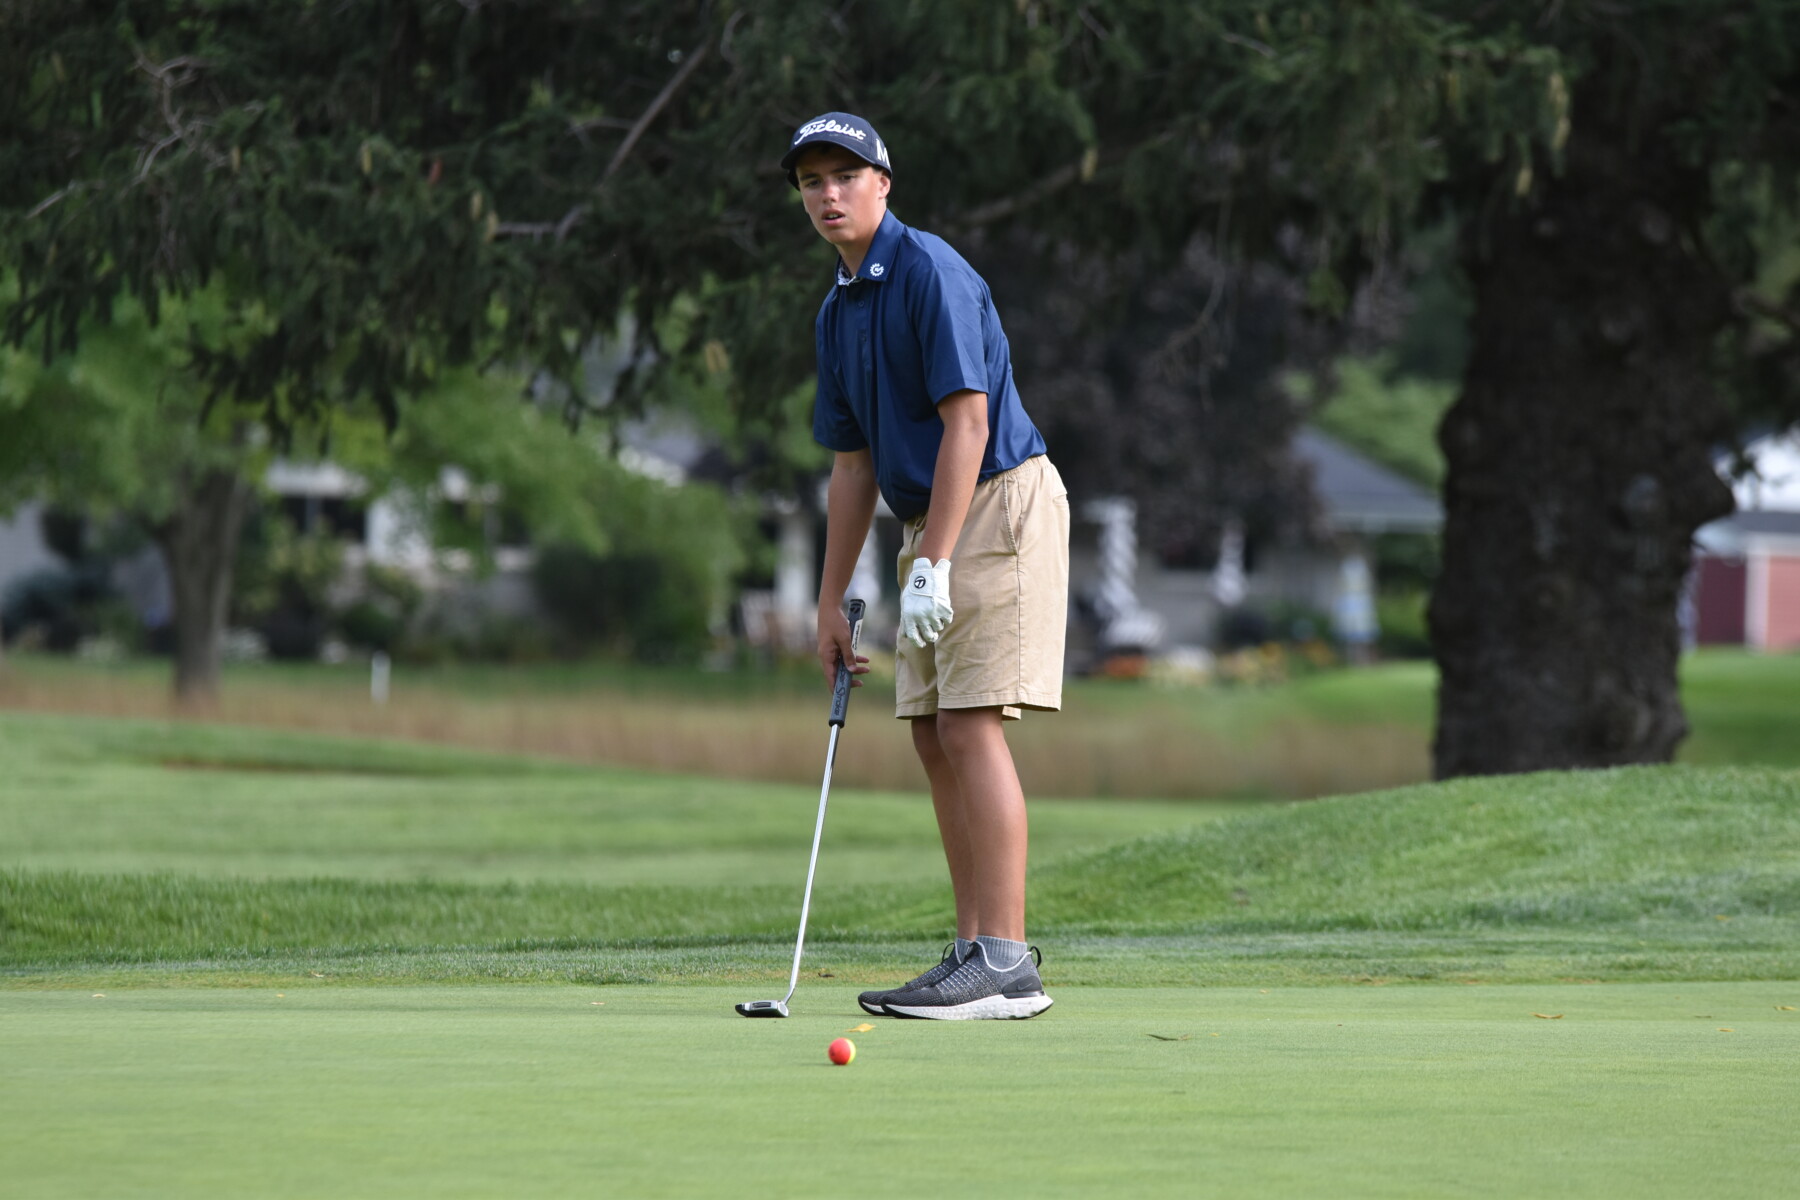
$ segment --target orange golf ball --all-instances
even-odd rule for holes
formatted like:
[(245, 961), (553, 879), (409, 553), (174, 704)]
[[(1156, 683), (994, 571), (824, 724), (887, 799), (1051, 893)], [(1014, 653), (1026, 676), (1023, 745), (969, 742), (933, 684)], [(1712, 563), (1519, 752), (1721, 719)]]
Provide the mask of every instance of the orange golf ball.
[(833, 1064), (840, 1065), (847, 1065), (854, 1059), (856, 1052), (855, 1044), (848, 1038), (840, 1037), (829, 1044), (828, 1051), (828, 1057)]

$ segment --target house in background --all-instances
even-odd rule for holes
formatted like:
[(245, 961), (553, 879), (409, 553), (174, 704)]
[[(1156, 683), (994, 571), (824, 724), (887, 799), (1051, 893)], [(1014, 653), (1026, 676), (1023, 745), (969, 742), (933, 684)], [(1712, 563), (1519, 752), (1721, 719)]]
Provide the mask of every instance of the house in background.
[(63, 566), (63, 560), (50, 549), (43, 536), (41, 522), (44, 506), (37, 503), (26, 503), (8, 517), (0, 517), (0, 594), (13, 581), (43, 569)]
[[(1228, 529), (1217, 566), (1207, 570), (1171, 565), (1137, 551), (1135, 511), (1129, 500), (1119, 496), (1076, 497), (1071, 550), (1070, 668), (1086, 671), (1115, 654), (1162, 654), (1215, 645), (1222, 616), (1235, 609), (1297, 608), (1317, 613), (1331, 626), (1317, 631), (1352, 647), (1373, 633), (1373, 536), (1392, 532), (1433, 533), (1441, 524), (1441, 509), (1435, 496), (1314, 429), (1300, 432), (1292, 450), (1311, 470), (1324, 536), (1306, 543), (1247, 547), (1241, 532)], [(454, 608), (526, 616), (535, 610), (529, 575), (531, 548), (505, 528), (489, 530), (495, 571), (471, 578), (452, 555), (433, 550), (421, 524), (406, 513), (403, 498), (368, 495), (365, 482), (333, 464), (275, 463), (265, 481), (271, 497), (302, 531), (330, 532), (346, 540), (346, 566), (376, 564), (404, 570), (441, 602)], [(741, 592), (733, 631), (752, 644), (802, 653), (811, 647), (818, 572), (823, 550), (824, 480), (813, 494), (765, 497), (763, 523), (773, 549), (770, 575)], [(880, 502), (850, 589), (870, 603), (867, 644), (891, 643), (899, 609), (895, 563), (902, 540), (901, 525)], [(677, 483), (697, 475), (710, 451), (704, 438), (692, 432), (644, 429), (624, 441), (632, 469)], [(0, 581), (59, 561), (43, 545), (34, 508), (0, 524)], [(434, 490), (434, 503), (471, 504), (491, 523), (500, 508), (451, 469)], [(153, 578), (131, 589), (152, 598), (167, 591), (157, 561)]]
[[(1290, 450), (1311, 475), (1323, 537), (1301, 542), (1247, 548), (1241, 531), (1227, 528), (1216, 567), (1206, 570), (1174, 566), (1125, 552), (1127, 508), (1110, 498), (1082, 506), (1090, 524), (1074, 532), (1071, 549), (1072, 594), (1101, 618), (1097, 630), (1071, 629), (1071, 646), (1101, 657), (1113, 648), (1133, 646), (1150, 651), (1212, 646), (1219, 640), (1221, 618), (1233, 609), (1287, 607), (1310, 610), (1328, 618), (1331, 628), (1317, 631), (1356, 649), (1373, 638), (1373, 597), (1377, 588), (1371, 539), (1387, 533), (1435, 534), (1442, 527), (1442, 506), (1434, 494), (1310, 426), (1298, 432)], [(1133, 612), (1122, 623), (1115, 614)]]
[[(1122, 496), (1073, 497), (1069, 666), (1086, 671), (1113, 654), (1175, 653), (1216, 643), (1221, 615), (1238, 607), (1292, 606), (1319, 612), (1334, 626), (1319, 635), (1372, 636), (1374, 579), (1370, 538), (1383, 533), (1435, 533), (1443, 523), (1441, 505), (1433, 494), (1314, 429), (1300, 432), (1292, 451), (1311, 471), (1325, 538), (1315, 543), (1246, 548), (1242, 535), (1228, 530), (1218, 566), (1210, 570), (1170, 566), (1138, 552), (1135, 506)], [(752, 643), (801, 650), (811, 647), (818, 575), (823, 551), (824, 482), (815, 496), (770, 499), (765, 521), (777, 558), (770, 586), (745, 591), (740, 601), (741, 628)], [(850, 592), (872, 605), (865, 631), (866, 645), (891, 644), (899, 609), (895, 567), (903, 532), (885, 504), (878, 501), (875, 519), (858, 561)]]
[(1683, 625), (1692, 643), (1702, 645), (1744, 645), (1757, 650), (1788, 650), (1800, 647), (1800, 429), (1756, 439), (1745, 451), (1754, 473), (1733, 484), (1738, 511), (1701, 529), (1696, 536), (1696, 549)]
[(478, 514), (479, 526), (491, 560), (491, 571), (475, 575), (468, 552), (440, 550), (432, 545), (427, 525), (415, 509), (415, 499), (402, 493), (370, 494), (364, 479), (334, 463), (276, 460), (265, 475), (264, 485), (298, 532), (328, 534), (344, 541), (346, 567), (357, 573), (370, 564), (405, 572), (437, 603), (452, 605), (458, 612), (526, 615), (536, 611), (529, 573), (533, 556), (522, 530), (502, 516), (497, 488), (475, 484), (460, 468), (443, 467), (427, 502)]

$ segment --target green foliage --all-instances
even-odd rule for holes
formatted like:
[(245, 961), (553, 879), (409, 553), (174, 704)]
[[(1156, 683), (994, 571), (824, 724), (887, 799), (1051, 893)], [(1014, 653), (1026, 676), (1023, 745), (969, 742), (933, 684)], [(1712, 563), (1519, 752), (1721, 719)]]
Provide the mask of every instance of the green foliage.
[(1383, 366), (1388, 377), (1461, 383), (1470, 351), (1469, 322), (1475, 308), (1467, 282), (1462, 276), (1457, 258), (1457, 227), (1453, 221), (1445, 221), (1435, 227), (1427, 226), (1414, 235), (1403, 258), (1413, 275), (1407, 290), (1408, 312)]
[[(484, 563), (495, 549), (483, 506), (504, 505), (498, 516), (517, 516), (537, 539), (564, 540), (597, 549), (608, 544), (606, 514), (629, 487), (629, 473), (612, 460), (609, 442), (592, 431), (572, 431), (557, 414), (527, 397), (522, 377), (498, 372), (483, 374), (465, 368), (446, 371), (433, 389), (408, 405), (404, 423), (390, 436), (373, 420), (339, 430), (330, 447), (333, 460), (364, 477), (373, 492), (410, 495), (414, 513), (438, 543), (472, 552)], [(445, 471), (451, 467), (468, 482), (460, 518), (445, 505)]]
[(1441, 570), (1442, 540), (1437, 533), (1390, 533), (1377, 535), (1371, 541), (1378, 583), (1384, 588), (1395, 588), (1425, 593), (1435, 583)]
[(1384, 588), (1376, 597), (1376, 610), (1379, 633), (1378, 647), (1383, 658), (1422, 659), (1431, 657), (1431, 646), (1426, 616), (1429, 593), (1418, 587)]
[(216, 467), (258, 472), (270, 455), (226, 408), (208, 408), (206, 388), (188, 367), (187, 342), (214, 324), (222, 301), (215, 290), (186, 299), (166, 298), (156, 318), (135, 300), (120, 299), (82, 342), (80, 354), (61, 356), (46, 364), (18, 350), (0, 349), (0, 507), (31, 498), (49, 498), (89, 514), (126, 513), (153, 527), (168, 518), (182, 502), (186, 482)]
[(749, 512), (709, 485), (668, 486), (653, 480), (634, 477), (620, 480), (606, 510), (608, 550), (601, 554), (570, 543), (550, 542), (541, 548), (532, 572), (537, 596), (565, 636), (575, 644), (651, 661), (692, 660), (708, 645), (729, 598), (734, 579), (748, 560), (747, 547), (755, 535)]
[(1567, 104), (1552, 88), (1558, 56), (1506, 23), (1470, 29), (1419, 3), (1266, 5), (1230, 0), (1197, 8), (1148, 0), (984, 6), (938, 2), (842, 10), (835, 3), (735, 6), (638, 1), (498, 8), (411, 1), (351, 15), (321, 9), (136, 0), (122, 8), (25, 6), (5, 17), (0, 98), (0, 244), (21, 273), (20, 299), (6, 310), (7, 339), (66, 349), (122, 287), (149, 308), (224, 278), (231, 301), (220, 337), (193, 346), (206, 381), (288, 429), (297, 415), (365, 395), (389, 418), (447, 366), (491, 357), (535, 363), (566, 382), (581, 404), (580, 354), (631, 308), (654, 339), (655, 318), (710, 279), (693, 346), (717, 338), (732, 352), (731, 396), (763, 414), (808, 374), (810, 345), (795, 333), (818, 298), (820, 253), (773, 161), (800, 116), (851, 101), (879, 122), (898, 156), (901, 213), (949, 229), (1021, 215), (1086, 243), (1182, 245), (1197, 228), (1220, 229), (1229, 244), (1262, 251), (1294, 227), (1316, 247), (1320, 296), (1343, 296), (1359, 239), (1390, 239), (1463, 142), (1519, 154), (1553, 138)]
[(264, 514), (262, 520), (245, 526), (245, 551), (240, 553), (234, 579), (236, 598), (234, 609), (240, 618), (254, 622), (284, 608), (309, 615), (322, 614), (330, 607), (330, 591), (343, 573), (343, 546), (337, 539), (321, 533), (301, 533), (285, 515), (275, 510)]
[(339, 629), (348, 643), (355, 647), (392, 653), (399, 647), (424, 598), (422, 587), (405, 571), (369, 562), (362, 568), (361, 593), (344, 608), (338, 619)]
[(315, 658), (337, 612), (332, 593), (344, 574), (344, 548), (341, 540), (322, 532), (302, 532), (280, 511), (267, 511), (246, 522), (233, 575), (232, 618), (261, 632), (274, 658), (305, 659)]
[[(214, 335), (193, 342), (206, 381), (288, 429), (298, 415), (363, 395), (393, 422), (403, 402), (458, 362), (528, 362), (565, 382), (570, 403), (627, 410), (653, 360), (635, 356), (617, 394), (587, 395), (581, 356), (635, 310), (644, 343), (678, 337), (691, 356), (713, 342), (727, 350), (732, 408), (780, 425), (781, 402), (811, 371), (804, 323), (816, 303), (825, 259), (773, 162), (801, 116), (848, 103), (876, 119), (897, 156), (897, 212), (956, 235), (1013, 222), (1089, 247), (1178, 249), (1203, 229), (1229, 250), (1280, 259), (1310, 278), (1316, 304), (1339, 309), (1365, 265), (1397, 247), (1428, 198), (1456, 197), (1466, 215), (1511, 202), (1554, 174), (1574, 124), (1671, 114), (1666, 127), (1698, 160), (1769, 165), (1718, 175), (1721, 192), (1787, 203), (1794, 180), (1779, 98), (1793, 75), (1794, 13), (1783, 1), (1640, 4), (1628, 18), (1601, 4), (1469, 7), (1426, 0), (1308, 3), (1032, 0), (1014, 5), (711, 4), (638, 0), (505, 7), (412, 0), (346, 15), (326, 8), (136, 0), (126, 4), (14, 5), (0, 21), (0, 242), (22, 285), (4, 313), (7, 339), (66, 349), (123, 288), (150, 310), (223, 278), (230, 300)], [(683, 302), (698, 308), (674, 330), (661, 322)]]
[[(521, 375), (456, 367), (441, 372), (432, 388), (416, 400), (417, 416), (391, 435), (368, 407), (345, 406), (289, 428), (292, 451), (319, 451), (362, 477), (371, 493), (386, 493), (408, 506), (441, 548), (470, 551), (478, 567), (491, 566), (494, 545), (481, 506), (501, 503), (538, 538), (601, 552), (620, 531), (631, 543), (637, 523), (663, 521), (673, 541), (692, 534), (692, 560), (719, 554), (720, 567), (683, 566), (682, 585), (704, 605), (720, 603), (717, 576), (736, 569), (737, 554), (706, 531), (725, 520), (716, 504), (699, 496), (652, 502), (642, 497), (648, 485), (616, 463), (611, 440), (598, 430), (572, 431), (557, 411), (530, 400)], [(191, 356), (194, 342), (217, 333), (227, 303), (217, 286), (188, 299), (162, 297), (158, 324), (136, 300), (120, 299), (107, 323), (90, 328), (76, 352), (45, 365), (23, 351), (0, 349), (0, 502), (49, 497), (93, 513), (118, 513), (153, 531), (184, 504), (189, 481), (220, 467), (257, 482), (275, 455), (269, 439), (224, 405), (213, 405)], [(326, 535), (300, 536), (287, 521), (272, 516), (249, 524), (236, 590), (238, 615), (301, 655), (314, 651), (336, 613), (327, 593), (342, 572), (341, 549)], [(391, 644), (421, 601), (380, 585), (354, 608), (354, 641)], [(443, 500), (445, 470), (460, 471), (473, 504), (456, 511)]]
[(1336, 388), (1313, 412), (1312, 420), (1318, 427), (1381, 464), (1434, 491), (1441, 487), (1445, 466), (1436, 438), (1437, 425), (1454, 401), (1457, 389), (1455, 383), (1394, 375), (1386, 355), (1373, 358), (1339, 360), (1334, 369)]

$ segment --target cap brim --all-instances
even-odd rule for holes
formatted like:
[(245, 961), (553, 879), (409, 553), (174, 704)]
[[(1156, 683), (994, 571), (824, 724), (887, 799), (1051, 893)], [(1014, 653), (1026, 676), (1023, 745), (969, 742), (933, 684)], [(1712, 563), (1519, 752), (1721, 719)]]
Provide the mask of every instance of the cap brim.
[(835, 146), (845, 149), (870, 166), (891, 173), (890, 168), (870, 158), (856, 145), (838, 140), (829, 136), (820, 136), (793, 146), (782, 158), (779, 165), (787, 173), (791, 183), (797, 185), (795, 165), (801, 156), (810, 149), (822, 146)]

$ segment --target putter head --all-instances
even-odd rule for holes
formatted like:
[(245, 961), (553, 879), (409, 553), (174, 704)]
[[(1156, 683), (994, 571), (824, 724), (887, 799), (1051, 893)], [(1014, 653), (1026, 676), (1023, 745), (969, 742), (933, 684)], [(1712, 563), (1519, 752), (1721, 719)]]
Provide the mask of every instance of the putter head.
[(785, 1003), (777, 1000), (757, 1000), (738, 1004), (734, 1007), (738, 1013), (746, 1017), (785, 1018), (790, 1015)]

